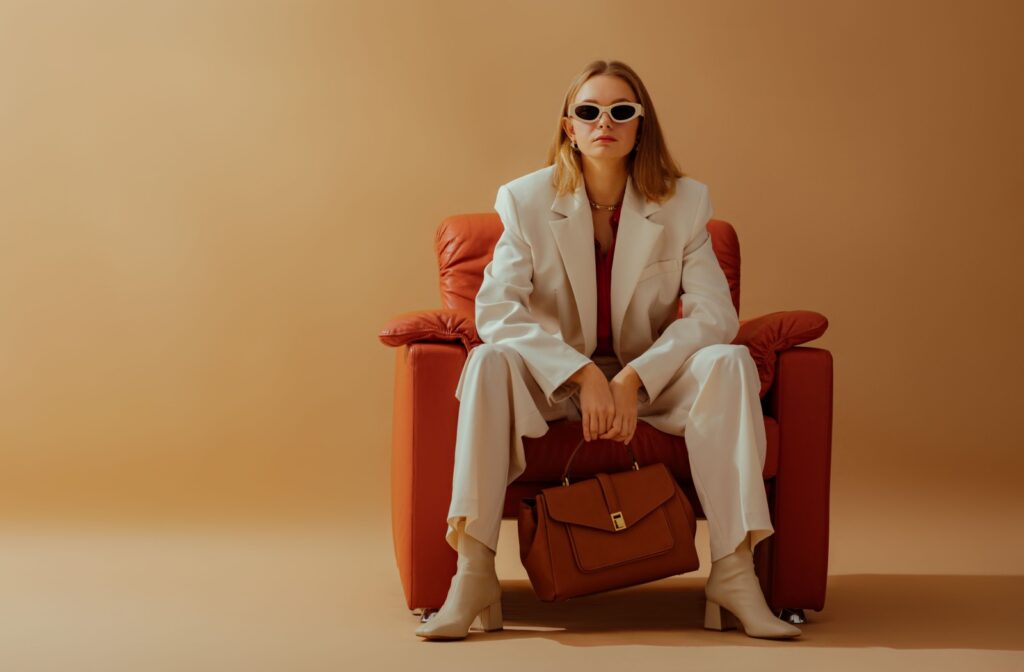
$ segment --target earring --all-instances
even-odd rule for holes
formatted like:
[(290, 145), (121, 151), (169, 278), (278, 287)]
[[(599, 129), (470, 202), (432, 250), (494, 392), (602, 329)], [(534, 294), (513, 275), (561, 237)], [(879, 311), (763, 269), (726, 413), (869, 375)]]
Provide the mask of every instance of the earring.
[(572, 139), (571, 144), (571, 149), (575, 151), (579, 151), (579, 148), (575, 140), (576, 139)]

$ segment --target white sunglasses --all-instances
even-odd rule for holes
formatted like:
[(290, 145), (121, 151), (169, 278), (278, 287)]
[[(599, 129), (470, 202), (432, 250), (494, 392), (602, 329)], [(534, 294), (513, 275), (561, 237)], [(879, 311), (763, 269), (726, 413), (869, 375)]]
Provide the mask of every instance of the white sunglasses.
[(590, 102), (581, 102), (570, 106), (569, 112), (570, 116), (581, 121), (589, 123), (596, 121), (600, 116), (602, 112), (608, 112), (611, 119), (617, 123), (627, 122), (639, 116), (643, 116), (643, 108), (640, 103), (630, 102), (620, 102), (605, 106)]

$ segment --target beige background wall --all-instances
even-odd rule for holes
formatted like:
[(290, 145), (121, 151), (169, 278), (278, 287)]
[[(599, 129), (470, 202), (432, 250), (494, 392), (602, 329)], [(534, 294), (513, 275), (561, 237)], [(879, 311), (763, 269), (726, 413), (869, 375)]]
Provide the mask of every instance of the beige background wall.
[(0, 2), (0, 516), (5, 525), (120, 523), (153, 527), (173, 522), (335, 520), (347, 524), (389, 525), (388, 472), (394, 351), (377, 343), (377, 330), (396, 313), (439, 305), (432, 237), (439, 220), (455, 212), (490, 211), (498, 184), (540, 167), (564, 91), (574, 73), (592, 58), (624, 59), (645, 78), (675, 156), (685, 171), (709, 185), (717, 215), (739, 229), (743, 253), (742, 319), (781, 309), (813, 309), (829, 317), (831, 328), (816, 344), (835, 353), (831, 569), (836, 572), (1020, 573), (1024, 549), (995, 547), (1024, 513), (1018, 486), (1024, 454), (1019, 428), (1022, 376), (1022, 173), (1021, 4), (1014, 2), (594, 2)]

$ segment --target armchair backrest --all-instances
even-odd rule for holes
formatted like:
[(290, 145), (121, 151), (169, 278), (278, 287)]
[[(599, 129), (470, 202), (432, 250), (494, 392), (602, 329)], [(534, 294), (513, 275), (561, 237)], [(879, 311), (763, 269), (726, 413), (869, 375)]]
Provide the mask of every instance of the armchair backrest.
[[(475, 298), (482, 282), (483, 269), (491, 260), (494, 248), (503, 230), (503, 226), (497, 213), (456, 214), (443, 220), (435, 233), (435, 244), (438, 261), (442, 307), (472, 316), (475, 312)], [(738, 238), (732, 225), (722, 220), (711, 219), (707, 225), (714, 251), (728, 281), (734, 306), (739, 314), (740, 290), (740, 254)]]

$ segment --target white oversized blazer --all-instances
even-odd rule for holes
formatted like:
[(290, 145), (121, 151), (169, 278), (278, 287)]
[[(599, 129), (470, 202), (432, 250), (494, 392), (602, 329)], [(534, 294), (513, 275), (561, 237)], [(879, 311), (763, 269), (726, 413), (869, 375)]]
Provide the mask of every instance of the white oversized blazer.
[[(475, 304), (475, 323), (482, 342), (510, 344), (522, 356), (550, 404), (561, 402), (580, 388), (567, 378), (588, 362), (597, 345), (597, 292), (594, 225), (583, 182), (574, 193), (557, 196), (551, 182), (554, 166), (548, 166), (500, 185), (494, 206), (505, 228), (485, 269)], [(706, 185), (689, 177), (679, 178), (675, 195), (661, 204), (645, 199), (637, 190), (629, 176), (619, 220), (611, 276), (611, 325), (614, 350), (621, 364), (635, 368), (643, 384), (637, 398), (643, 403), (653, 403), (688, 356), (706, 345), (731, 342), (740, 327), (726, 278), (714, 253), (706, 226), (713, 212)], [(677, 318), (679, 297), (683, 298), (683, 318)]]

